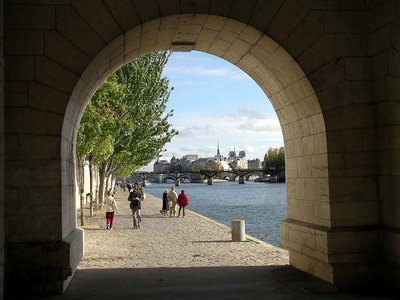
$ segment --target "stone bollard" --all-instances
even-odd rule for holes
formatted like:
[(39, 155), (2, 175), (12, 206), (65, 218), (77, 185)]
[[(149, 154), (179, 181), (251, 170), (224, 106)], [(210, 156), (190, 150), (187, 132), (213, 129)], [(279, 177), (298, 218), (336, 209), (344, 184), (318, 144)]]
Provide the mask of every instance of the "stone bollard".
[(243, 220), (235, 220), (231, 221), (232, 240), (234, 242), (239, 242), (244, 241), (246, 240), (245, 235), (245, 221)]

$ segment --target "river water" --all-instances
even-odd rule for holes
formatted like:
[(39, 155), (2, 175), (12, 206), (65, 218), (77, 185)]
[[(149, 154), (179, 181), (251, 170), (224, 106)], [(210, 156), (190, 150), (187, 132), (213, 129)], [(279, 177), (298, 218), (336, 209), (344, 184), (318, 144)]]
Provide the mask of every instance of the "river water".
[[(237, 182), (218, 182), (210, 186), (206, 184), (196, 183), (182, 183), (176, 190), (178, 195), (183, 188), (188, 195), (190, 200), (189, 209), (230, 227), (232, 220), (241, 219), (245, 220), (246, 233), (252, 236), (263, 240), (268, 243), (276, 246), (280, 246), (280, 222), (285, 219), (287, 215), (286, 200), (286, 185), (283, 183), (260, 183), (248, 181), (244, 184), (239, 184)], [(166, 188), (170, 189), (174, 184), (161, 184), (153, 183), (146, 188), (146, 192), (161, 199)]]

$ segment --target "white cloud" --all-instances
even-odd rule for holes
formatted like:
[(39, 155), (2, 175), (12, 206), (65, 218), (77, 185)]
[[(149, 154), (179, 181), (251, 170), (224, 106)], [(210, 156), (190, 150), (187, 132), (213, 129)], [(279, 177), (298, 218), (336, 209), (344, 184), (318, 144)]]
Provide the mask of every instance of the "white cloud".
[(190, 75), (207, 77), (211, 77), (223, 79), (237, 80), (241, 80), (249, 78), (247, 74), (238, 70), (230, 68), (222, 68), (224, 67), (216, 68), (207, 68), (200, 66), (188, 67), (190, 66), (168, 66), (168, 64), (164, 70), (164, 75), (168, 77), (180, 77), (183, 75), (189, 76)]

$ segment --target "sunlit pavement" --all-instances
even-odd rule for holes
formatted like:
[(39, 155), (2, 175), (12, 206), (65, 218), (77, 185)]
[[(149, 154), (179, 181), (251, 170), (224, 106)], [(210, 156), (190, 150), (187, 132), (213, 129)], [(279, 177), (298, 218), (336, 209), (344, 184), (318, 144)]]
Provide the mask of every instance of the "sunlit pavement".
[(289, 266), (287, 252), (282, 249), (269, 245), (250, 237), (248, 242), (230, 242), (231, 234), (229, 228), (192, 212), (187, 212), (185, 219), (160, 216), (161, 200), (150, 196), (142, 203), (142, 216), (143, 220), (141, 229), (133, 229), (127, 193), (119, 192), (117, 198), (121, 214), (116, 216), (114, 230), (105, 230), (105, 213), (100, 213), (86, 223), (85, 240), (85, 255), (69, 287), (64, 295), (46, 298), (51, 299), (396, 299), (376, 293), (350, 293), (338, 292), (335, 287)]

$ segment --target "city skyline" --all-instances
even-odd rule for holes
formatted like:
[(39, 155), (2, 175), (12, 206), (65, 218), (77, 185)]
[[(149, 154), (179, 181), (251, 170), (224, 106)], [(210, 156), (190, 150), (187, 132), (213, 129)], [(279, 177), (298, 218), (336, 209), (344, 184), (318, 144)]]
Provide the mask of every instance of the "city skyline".
[[(189, 53), (172, 53), (163, 73), (170, 81), (170, 87), (174, 87), (167, 105), (166, 111), (174, 110), (174, 115), (170, 118), (170, 122), (179, 133), (171, 142), (166, 144), (161, 159), (169, 160), (174, 156), (178, 158), (188, 154), (197, 154), (203, 157), (215, 156), (219, 142), (221, 152), (228, 153), (234, 149), (246, 151), (248, 159), (258, 158), (262, 160), (266, 151), (269, 147), (283, 147), (283, 139), (280, 124), (274, 109), (266, 95), (257, 84), (245, 73), (237, 67), (226, 61), (210, 54), (193, 51)], [(152, 162), (143, 169), (151, 168)]]

